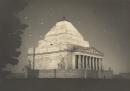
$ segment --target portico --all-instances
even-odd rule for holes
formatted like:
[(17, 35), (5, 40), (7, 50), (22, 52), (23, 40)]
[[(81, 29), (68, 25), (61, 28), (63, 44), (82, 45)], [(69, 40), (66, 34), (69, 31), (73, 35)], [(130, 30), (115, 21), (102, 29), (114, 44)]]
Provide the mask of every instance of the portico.
[(102, 64), (102, 58), (92, 56), (86, 55), (75, 55), (75, 65), (74, 69), (85, 69), (90, 70), (97, 71), (101, 70), (102, 67), (100, 66), (103, 66), (99, 64)]

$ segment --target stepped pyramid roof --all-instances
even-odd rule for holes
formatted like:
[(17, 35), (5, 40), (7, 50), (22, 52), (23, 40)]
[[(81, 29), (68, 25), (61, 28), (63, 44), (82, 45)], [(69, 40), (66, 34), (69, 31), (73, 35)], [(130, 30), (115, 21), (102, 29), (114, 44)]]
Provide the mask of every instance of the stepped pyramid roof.
[(89, 45), (88, 41), (85, 41), (83, 37), (79, 32), (73, 25), (72, 23), (66, 20), (62, 20), (58, 22), (50, 29), (50, 31), (45, 35), (44, 40), (40, 40), (39, 42), (39, 46), (45, 46), (49, 47), (51, 44), (51, 46), (53, 45), (57, 45), (55, 46), (60, 45), (65, 45), (70, 44), (77, 45), (85, 47), (89, 47)]

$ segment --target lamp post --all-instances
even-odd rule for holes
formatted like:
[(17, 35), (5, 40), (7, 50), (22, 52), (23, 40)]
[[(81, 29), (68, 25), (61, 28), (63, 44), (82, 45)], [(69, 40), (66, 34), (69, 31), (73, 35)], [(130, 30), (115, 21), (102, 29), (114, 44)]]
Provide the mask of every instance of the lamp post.
[(32, 65), (33, 67), (33, 72), (35, 69), (35, 47), (33, 47), (33, 52), (32, 57), (33, 55), (33, 61), (32, 59), (33, 63)]
[[(31, 54), (32, 56), (31, 68), (32, 70), (35, 70), (35, 47), (32, 47), (32, 54)], [(29, 36), (29, 38), (32, 38), (32, 34), (27, 35)], [(35, 44), (33, 43), (33, 44)], [(33, 45), (33, 46), (35, 46)]]

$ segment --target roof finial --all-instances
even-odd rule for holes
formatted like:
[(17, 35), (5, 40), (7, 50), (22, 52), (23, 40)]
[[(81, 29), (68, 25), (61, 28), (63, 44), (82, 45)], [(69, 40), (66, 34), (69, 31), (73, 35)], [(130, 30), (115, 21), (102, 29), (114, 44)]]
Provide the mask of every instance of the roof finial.
[(67, 20), (66, 17), (62, 17), (63, 22), (65, 20)]
[(68, 21), (66, 17), (62, 17), (59, 21)]

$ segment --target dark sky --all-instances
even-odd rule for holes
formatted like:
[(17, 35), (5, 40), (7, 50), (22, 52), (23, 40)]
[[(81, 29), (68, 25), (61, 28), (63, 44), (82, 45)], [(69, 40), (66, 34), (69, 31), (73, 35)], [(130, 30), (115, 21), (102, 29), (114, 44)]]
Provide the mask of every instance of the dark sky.
[(43, 39), (44, 35), (50, 30), (50, 28), (64, 16), (78, 29), (80, 33), (84, 36), (85, 40), (89, 41), (91, 46), (93, 46), (104, 53), (104, 66), (107, 67), (111, 66), (114, 70), (115, 73), (122, 72), (130, 72), (130, 39), (130, 1), (126, 0), (28, 0), (28, 5), (19, 15), (21, 19), (24, 23), (28, 24), (29, 26), (23, 36), (23, 43), (21, 49), (23, 53), (22, 54), (19, 59), (22, 60), (26, 60), (27, 50), (28, 47), (36, 46), (38, 42), (39, 39)]

